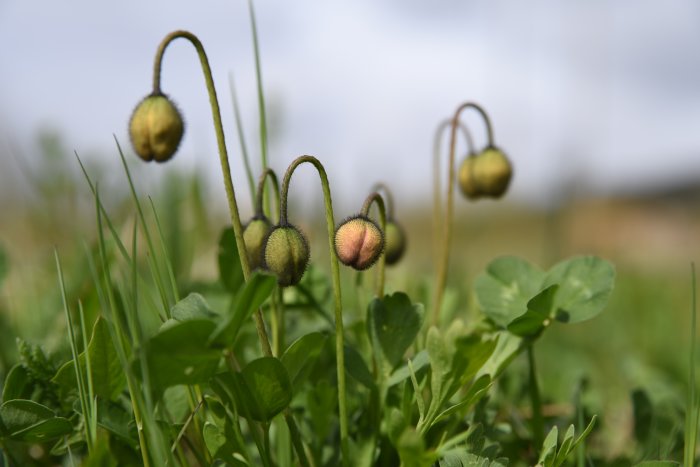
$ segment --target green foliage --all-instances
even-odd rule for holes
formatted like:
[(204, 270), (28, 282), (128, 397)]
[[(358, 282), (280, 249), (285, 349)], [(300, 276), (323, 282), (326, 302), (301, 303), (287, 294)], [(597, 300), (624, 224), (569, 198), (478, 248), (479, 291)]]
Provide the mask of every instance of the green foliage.
[(220, 236), (218, 258), (219, 275), (221, 283), (228, 292), (236, 292), (243, 283), (244, 279), (243, 272), (240, 265), (240, 260), (236, 243), (234, 232), (232, 227), (227, 227), (222, 232)]
[(273, 276), (260, 272), (256, 272), (241, 290), (237, 294), (231, 313), (226, 314), (219, 323), (209, 339), (209, 343), (214, 343), (218, 345), (232, 345), (244, 321), (265, 302), (272, 292), (276, 284), (276, 280)]
[[(88, 379), (86, 359), (89, 359), (94, 395), (102, 399), (114, 400), (121, 394), (126, 382), (124, 374), (105, 322), (101, 317), (95, 323), (87, 350), (79, 354), (80, 366), (84, 381)], [(67, 397), (71, 394), (75, 395), (77, 388), (75, 365), (73, 359), (60, 367), (52, 381), (58, 385), (63, 397)]]
[(55, 412), (45, 406), (31, 400), (15, 399), (4, 402), (0, 407), (0, 434), (4, 438), (26, 442), (42, 442), (55, 439), (73, 431), (73, 427), (69, 420), (57, 416)]
[(205, 382), (215, 374), (221, 358), (221, 351), (208, 345), (208, 340), (216, 326), (212, 321), (204, 319), (192, 319), (185, 321), (177, 322), (165, 328), (150, 338), (144, 345), (146, 355), (145, 360), (146, 368), (141, 360), (134, 360), (134, 373), (143, 379), (148, 378), (150, 385), (157, 390), (163, 390), (168, 387), (180, 384), (195, 384)]
[(575, 439), (575, 429), (573, 424), (569, 426), (560, 444), (558, 444), (558, 428), (554, 426), (545, 439), (539, 457), (538, 464), (547, 467), (557, 467), (563, 464), (570, 455), (576, 448), (589, 434), (594, 427), (596, 418), (593, 417), (583, 432)]
[(613, 266), (606, 261), (596, 257), (587, 256), (573, 258), (559, 263), (545, 273), (521, 259), (513, 257), (503, 257), (492, 262), (487, 268), (486, 273), (478, 277), (475, 284), (477, 296), (484, 313), (495, 323), (520, 336), (533, 337), (537, 335), (554, 320), (566, 323), (575, 323), (591, 319), (602, 311), (609, 298), (613, 288), (615, 274)]
[(412, 304), (409, 298), (406, 294), (398, 292), (390, 296), (388, 295), (381, 299), (375, 299), (369, 304), (367, 317), (368, 331), (375, 353), (375, 358), (383, 365), (383, 371), (389, 372), (399, 364), (408, 348), (413, 344), (421, 327), (423, 318), (423, 306), (419, 304)]
[(289, 376), (283, 364), (278, 359), (271, 357), (262, 357), (251, 362), (239, 372), (224, 373), (217, 375), (214, 380), (214, 390), (229, 403), (242, 415), (250, 420), (269, 422), (276, 415), (288, 406), (292, 398), (292, 387)]

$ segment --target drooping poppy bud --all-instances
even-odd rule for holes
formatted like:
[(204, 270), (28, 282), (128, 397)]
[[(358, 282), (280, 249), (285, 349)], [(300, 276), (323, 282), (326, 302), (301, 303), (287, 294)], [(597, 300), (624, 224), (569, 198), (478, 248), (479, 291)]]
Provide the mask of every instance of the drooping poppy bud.
[(272, 228), (272, 224), (266, 216), (255, 216), (245, 227), (243, 233), (243, 237), (246, 249), (249, 265), (252, 270), (261, 268), (263, 264), (263, 251), (264, 243)]
[(380, 228), (371, 220), (363, 215), (357, 215), (346, 220), (337, 227), (335, 234), (335, 249), (337, 256), (342, 263), (352, 267), (357, 270), (365, 270), (372, 266), (380, 256), (384, 248), (384, 237)]
[(129, 125), (130, 138), (134, 149), (138, 156), (147, 162), (153, 160), (160, 162), (164, 162), (170, 159), (176, 151), (182, 138), (184, 130), (184, 123), (180, 113), (172, 101), (163, 94), (151, 94), (145, 98), (137, 105), (132, 114)]
[(478, 162), (474, 171), (474, 175), (481, 193), (485, 196), (496, 198), (500, 197), (507, 191), (512, 174), (512, 167), (508, 159), (500, 149), (493, 147), (489, 147), (482, 152), (478, 157)]
[(469, 154), (463, 161), (460, 166), (458, 174), (458, 183), (463, 194), (465, 196), (469, 199), (478, 199), (482, 194), (475, 175), (479, 155)]
[(274, 227), (266, 239), (263, 252), (264, 268), (275, 274), (278, 280), (278, 284), (283, 287), (297, 284), (301, 279), (306, 269), (310, 256), (308, 244), (303, 234), (295, 227), (289, 224)]
[(390, 218), (386, 223), (385, 233), (386, 241), (385, 259), (387, 265), (392, 265), (398, 262), (401, 258), (406, 248), (406, 236), (404, 230), (400, 224)]

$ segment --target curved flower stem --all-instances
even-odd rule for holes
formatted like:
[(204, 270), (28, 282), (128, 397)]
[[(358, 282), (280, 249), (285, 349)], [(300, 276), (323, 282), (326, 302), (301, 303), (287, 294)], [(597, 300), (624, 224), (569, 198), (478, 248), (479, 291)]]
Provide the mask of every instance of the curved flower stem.
[[(440, 237), (442, 214), (441, 179), (440, 168), (441, 143), (445, 129), (449, 129), (453, 120), (448, 118), (442, 121), (436, 129), (434, 138), (433, 151), (433, 232), (434, 244), (433, 249), (434, 267), (436, 271), (438, 267), (437, 261), (440, 251)], [(467, 144), (468, 155), (475, 154), (475, 145), (471, 133), (467, 127), (460, 121), (458, 126), (462, 133)]]
[(255, 201), (255, 216), (260, 217), (264, 215), (263, 200), (264, 197), (265, 183), (268, 179), (272, 184), (278, 211), (280, 206), (280, 191), (278, 179), (274, 171), (270, 168), (266, 168), (261, 175), (258, 182)]
[(383, 193), (383, 198), (385, 202), (386, 210), (386, 215), (388, 221), (394, 219), (394, 201), (392, 193), (388, 186), (382, 182), (378, 182), (373, 186), (371, 191), (380, 193)]
[[(382, 231), (382, 235), (385, 236), (387, 217), (384, 200), (380, 194), (375, 191), (367, 197), (363, 205), (361, 212), (361, 215), (368, 216), (372, 203), (376, 204), (379, 211), (380, 219), (380, 227)], [(377, 297), (382, 298), (384, 294), (385, 270), (386, 256), (383, 252), (379, 259), (377, 278)]]
[[(217, 140), (218, 149), (231, 220), (244, 279), (247, 283), (251, 273), (243, 237), (243, 230), (237, 205), (226, 146), (219, 105), (211, 71), (206, 53), (200, 40), (193, 34), (187, 31), (179, 30), (170, 33), (163, 39), (158, 48), (154, 62), (153, 85), (153, 94), (161, 94), (160, 79), (163, 56), (168, 45), (177, 38), (183, 38), (189, 41), (195, 48), (199, 57), (207, 88)], [(258, 310), (254, 316), (257, 330), (263, 350), (266, 355), (272, 355), (271, 348), (264, 323), (261, 310)]]
[(334, 294), (336, 348), (339, 416), (342, 458), (344, 465), (349, 465), (348, 422), (346, 403), (346, 392), (344, 354), (344, 337), (339, 262), (334, 249), (335, 226), (330, 188), (325, 169), (318, 159), (309, 155), (304, 155), (294, 160), (288, 167), (283, 179), (281, 192), (279, 225), (286, 225), (288, 221), (287, 211), (289, 183), (296, 168), (303, 163), (311, 163), (317, 169), (321, 182), (324, 195), (325, 212), (329, 245), (332, 279)]
[[(453, 191), (454, 191), (456, 135), (459, 124), (459, 118), (462, 111), (471, 107), (478, 111), (481, 115), (485, 123), (487, 134), (487, 147), (493, 146), (493, 133), (489, 118), (483, 108), (472, 102), (466, 102), (458, 107), (450, 123), (451, 126), (448, 168), (447, 198), (446, 211), (443, 217), (442, 244), (437, 246), (441, 247), (440, 261), (437, 266), (436, 283), (434, 292), (435, 296), (433, 307), (432, 321), (433, 325), (437, 325), (439, 321), (439, 317), (446, 280), (449, 256), (451, 236), (451, 228), (453, 213), (453, 206), (454, 202)], [(436, 174), (436, 181), (439, 177)]]

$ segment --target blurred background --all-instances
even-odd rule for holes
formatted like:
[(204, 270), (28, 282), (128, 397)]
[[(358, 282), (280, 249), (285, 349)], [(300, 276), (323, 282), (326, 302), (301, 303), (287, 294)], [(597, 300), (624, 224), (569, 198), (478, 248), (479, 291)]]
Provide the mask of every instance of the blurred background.
[[(510, 156), (516, 172), (505, 200), (472, 203), (457, 198), (450, 285), (454, 303), (471, 299), (471, 282), (493, 257), (504, 254), (521, 255), (545, 268), (572, 254), (598, 254), (617, 264), (618, 285), (607, 311), (590, 323), (549, 333), (540, 349), (546, 397), (562, 398), (584, 373), (600, 391), (595, 395), (611, 426), (630, 429), (629, 391), (644, 386), (657, 397), (683, 398), (691, 288), (690, 265), (700, 253), (700, 3), (693, 0), (506, 1), (410, 0), (331, 2), (255, 0), (270, 139), (270, 164), (279, 174), (299, 154), (314, 154), (326, 165), (339, 218), (356, 212), (373, 183), (384, 181), (394, 190), (395, 208), (410, 235), (407, 260), (389, 275), (390, 289), (416, 289), (431, 283), (432, 155), (436, 127), (465, 100), (479, 102), (490, 114), (497, 144)], [(80, 154), (116, 216), (133, 217), (133, 207), (123, 204), (128, 192), (114, 138), (123, 146), (141, 195), (154, 195), (157, 206), (204, 206), (208, 215), (167, 218), (189, 234), (169, 245), (187, 252), (193, 276), (215, 277), (215, 238), (226, 221), (225, 200), (204, 80), (193, 48), (182, 40), (170, 45), (164, 60), (162, 88), (181, 108), (188, 128), (178, 154), (166, 167), (140, 163), (129, 146), (126, 127), (132, 108), (150, 91), (153, 55), (164, 34), (182, 28), (197, 33), (207, 51), (218, 90), (239, 203), (247, 217), (251, 211), (232, 107), (231, 85), (235, 82), (247, 142), (257, 175), (260, 169), (255, 63), (246, 1), (53, 2), (0, 0), (0, 253), (0, 296), (8, 330), (51, 346), (63, 345), (64, 335), (50, 335), (57, 289), (51, 254), (55, 245), (68, 256), (94, 237), (94, 205), (73, 153)], [(310, 168), (300, 172), (292, 186), (294, 216), (322, 242), (321, 190)], [(484, 127), (475, 112), (463, 114), (478, 146), (485, 144)], [(624, 452), (625, 436), (611, 442), (610, 453)], [(6, 339), (2, 351), (11, 356), (13, 343)]]

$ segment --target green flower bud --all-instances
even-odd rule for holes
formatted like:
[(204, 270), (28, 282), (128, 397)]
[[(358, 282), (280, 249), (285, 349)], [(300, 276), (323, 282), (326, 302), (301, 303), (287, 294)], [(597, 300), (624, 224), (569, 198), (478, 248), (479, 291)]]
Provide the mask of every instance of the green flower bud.
[(480, 189), (475, 176), (476, 167), (478, 163), (478, 155), (470, 154), (463, 161), (460, 166), (458, 174), (458, 183), (463, 194), (463, 195), (469, 199), (477, 199), (483, 194)]
[(385, 254), (386, 256), (385, 260), (387, 265), (392, 265), (398, 262), (403, 255), (406, 248), (406, 236), (404, 231), (400, 224), (393, 220), (387, 220), (385, 232), (386, 238), (386, 249)]
[(152, 94), (143, 99), (134, 110), (130, 120), (129, 127), (130, 138), (134, 149), (138, 156), (147, 162), (155, 159), (158, 162), (164, 162), (170, 159), (176, 151), (182, 138), (184, 127), (182, 116), (171, 100), (162, 94)]
[(494, 198), (500, 197), (507, 191), (512, 174), (512, 168), (510, 162), (502, 151), (494, 147), (489, 147), (482, 152), (478, 157), (478, 162), (474, 172), (477, 183), (483, 195)]
[(297, 284), (301, 279), (306, 269), (310, 257), (308, 244), (302, 233), (295, 227), (291, 225), (275, 226), (266, 239), (263, 252), (264, 266), (265, 268), (276, 275), (280, 286), (288, 286)]
[(372, 266), (380, 256), (384, 248), (384, 237), (380, 228), (370, 219), (362, 215), (357, 215), (346, 220), (336, 229), (334, 245), (337, 256), (342, 263), (352, 267), (357, 270), (364, 270)]
[(271, 222), (264, 216), (255, 216), (245, 227), (243, 233), (243, 237), (246, 249), (249, 265), (252, 270), (261, 268), (263, 263), (263, 251), (264, 243), (272, 228)]

